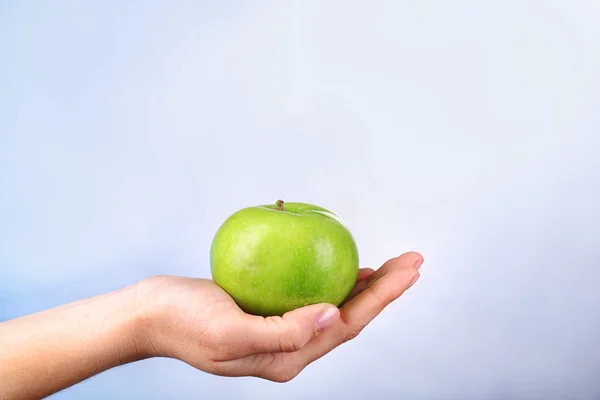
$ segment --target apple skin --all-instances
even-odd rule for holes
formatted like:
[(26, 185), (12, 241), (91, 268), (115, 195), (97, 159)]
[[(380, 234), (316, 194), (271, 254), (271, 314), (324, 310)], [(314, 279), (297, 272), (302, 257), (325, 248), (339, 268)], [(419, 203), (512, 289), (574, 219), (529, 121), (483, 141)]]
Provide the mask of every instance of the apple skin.
[(227, 292), (246, 313), (262, 316), (280, 316), (299, 307), (323, 302), (339, 306), (347, 297), (355, 285), (359, 268), (358, 250), (353, 236), (337, 215), (319, 206), (303, 203), (284, 203), (280, 200), (275, 204), (244, 208), (231, 215), (219, 228), (212, 242), (210, 253), (211, 272), (214, 282)]

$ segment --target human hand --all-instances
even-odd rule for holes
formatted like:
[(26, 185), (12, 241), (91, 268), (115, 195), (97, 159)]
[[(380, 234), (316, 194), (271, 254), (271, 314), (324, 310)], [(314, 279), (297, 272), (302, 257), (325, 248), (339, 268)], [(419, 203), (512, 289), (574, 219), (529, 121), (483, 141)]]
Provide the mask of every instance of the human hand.
[(228, 294), (210, 280), (164, 276), (155, 277), (142, 281), (137, 289), (136, 306), (146, 318), (142, 328), (144, 340), (139, 344), (146, 356), (158, 356), (176, 358), (209, 373), (225, 376), (254, 376), (278, 382), (285, 382), (294, 378), (308, 365), (342, 344), (354, 338), (388, 305), (414, 284), (419, 277), (418, 270), (423, 260), (421, 254), (410, 252), (387, 261), (376, 271), (368, 268), (360, 270), (356, 286), (340, 309), (327, 303), (303, 307), (287, 313), (281, 317), (262, 317), (245, 314)]

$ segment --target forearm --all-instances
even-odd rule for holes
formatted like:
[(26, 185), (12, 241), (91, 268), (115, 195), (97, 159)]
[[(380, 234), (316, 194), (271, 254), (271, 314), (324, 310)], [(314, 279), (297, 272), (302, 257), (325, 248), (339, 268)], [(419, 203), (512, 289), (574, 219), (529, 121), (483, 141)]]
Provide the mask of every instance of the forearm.
[(0, 399), (40, 399), (113, 367), (143, 358), (143, 354), (139, 347), (140, 318), (135, 311), (135, 290), (133, 286), (121, 290), (12, 320), (0, 324)]

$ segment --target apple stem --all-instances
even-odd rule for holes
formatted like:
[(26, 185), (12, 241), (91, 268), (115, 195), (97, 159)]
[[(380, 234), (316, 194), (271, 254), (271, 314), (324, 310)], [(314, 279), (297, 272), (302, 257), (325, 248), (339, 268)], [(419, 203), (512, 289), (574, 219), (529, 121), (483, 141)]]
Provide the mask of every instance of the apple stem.
[(276, 206), (279, 211), (284, 211), (283, 204), (284, 206), (284, 202), (283, 200), (279, 200), (276, 202)]

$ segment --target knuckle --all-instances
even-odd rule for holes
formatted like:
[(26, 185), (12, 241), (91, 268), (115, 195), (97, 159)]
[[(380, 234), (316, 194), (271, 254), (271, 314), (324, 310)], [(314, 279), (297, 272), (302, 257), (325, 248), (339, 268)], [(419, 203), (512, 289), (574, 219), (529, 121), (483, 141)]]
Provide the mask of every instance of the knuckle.
[(228, 370), (221, 361), (211, 361), (209, 362), (208, 362), (204, 369), (207, 372), (214, 375), (221, 376), (227, 376), (229, 371)]
[(374, 286), (371, 290), (367, 291), (373, 299), (377, 306), (381, 308), (385, 307), (387, 305), (388, 301), (382, 296), (380, 294), (376, 289)]
[(349, 329), (344, 340), (344, 342), (347, 342), (356, 338), (359, 336), (363, 329), (363, 327), (358, 326), (354, 326)]
[(300, 361), (297, 357), (283, 356), (280, 354), (272, 354), (267, 363), (262, 365), (260, 368), (262, 372), (259, 376), (265, 379), (278, 383), (285, 383), (290, 381), (297, 377), (306, 365)]
[(292, 326), (288, 325), (281, 317), (268, 317), (269, 323), (273, 324), (275, 328), (279, 342), (279, 351), (286, 353), (298, 351), (302, 347), (303, 343), (302, 338), (300, 333), (297, 329)]
[(296, 366), (292, 366), (283, 369), (274, 374), (270, 379), (271, 380), (278, 383), (285, 383), (290, 381), (297, 377), (302, 369)]

